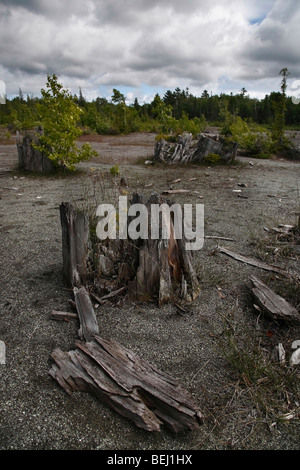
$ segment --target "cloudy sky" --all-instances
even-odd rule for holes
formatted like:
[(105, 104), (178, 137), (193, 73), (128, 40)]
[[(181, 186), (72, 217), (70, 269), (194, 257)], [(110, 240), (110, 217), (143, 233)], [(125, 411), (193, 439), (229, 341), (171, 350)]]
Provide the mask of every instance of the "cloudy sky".
[(90, 100), (98, 96), (110, 98), (112, 89), (116, 88), (125, 94), (128, 104), (136, 96), (140, 103), (151, 101), (156, 92), (162, 96), (168, 90), (189, 88), (190, 92), (197, 96), (205, 89), (213, 93), (229, 92), (238, 93), (244, 86), (250, 96), (261, 98), (272, 91), (281, 89), (279, 72), (284, 66), (290, 70), (289, 87), (300, 88), (300, 0), (100, 0), (0, 0), (0, 81), (5, 82), (8, 98), (17, 95), (20, 87), (25, 95), (38, 96), (46, 84), (47, 74), (56, 74), (60, 82), (74, 93), (78, 93), (80, 87), (85, 97)]

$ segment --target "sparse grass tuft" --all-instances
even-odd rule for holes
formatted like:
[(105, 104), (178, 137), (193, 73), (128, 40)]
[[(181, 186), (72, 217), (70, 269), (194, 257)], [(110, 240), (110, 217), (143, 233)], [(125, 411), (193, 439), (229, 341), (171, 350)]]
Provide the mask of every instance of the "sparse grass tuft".
[(266, 340), (268, 331), (261, 328), (257, 330), (255, 326), (235, 325), (230, 320), (226, 319), (226, 324), (219, 345), (229, 368), (233, 387), (249, 399), (249, 403), (256, 411), (256, 423), (263, 422), (273, 426), (299, 419), (300, 413), (300, 374), (298, 369), (289, 365), (288, 359), (283, 366), (276, 356), (276, 347)]

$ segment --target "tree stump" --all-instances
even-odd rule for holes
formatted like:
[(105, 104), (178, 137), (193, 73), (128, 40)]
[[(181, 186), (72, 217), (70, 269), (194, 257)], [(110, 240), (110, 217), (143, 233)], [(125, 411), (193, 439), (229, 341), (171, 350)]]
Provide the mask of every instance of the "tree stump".
[[(131, 237), (130, 226), (135, 217), (128, 215), (127, 226), (128, 235), (127, 239), (109, 239), (101, 240), (94, 237), (92, 242), (89, 232), (89, 221), (86, 214), (77, 212), (69, 203), (62, 203), (60, 207), (62, 231), (64, 280), (67, 285), (79, 287), (89, 280), (92, 287), (92, 292), (101, 303), (102, 298), (113, 298), (114, 292), (127, 290), (129, 297), (141, 301), (157, 300), (159, 307), (168, 302), (174, 300), (192, 301), (198, 296), (200, 288), (198, 278), (193, 265), (193, 257), (192, 252), (186, 249), (186, 240), (183, 233), (182, 238), (176, 237), (172, 208), (159, 194), (153, 194), (147, 202), (143, 196), (136, 193), (132, 196), (131, 205), (141, 204), (147, 213), (147, 234), (136, 239)], [(170, 208), (166, 222), (169, 232), (168, 237), (164, 236), (162, 224), (157, 227), (156, 237), (152, 239), (151, 212), (153, 204), (160, 209), (164, 204), (164, 209)], [(130, 214), (130, 206), (128, 212)]]
[(138, 258), (135, 278), (129, 282), (129, 293), (136, 298), (140, 300), (151, 298), (156, 298), (160, 307), (175, 297), (188, 301), (194, 300), (197, 296), (199, 292), (199, 283), (193, 265), (191, 252), (186, 250), (185, 245), (185, 238), (179, 239), (175, 239), (174, 228), (174, 214), (170, 213), (170, 236), (166, 239), (162, 239), (162, 224), (159, 228), (159, 239), (151, 239), (151, 222), (150, 218), (151, 210), (151, 205), (156, 204), (160, 206), (167, 203), (162, 197), (154, 193), (146, 203), (142, 195), (134, 194), (132, 200), (132, 204), (140, 203), (145, 205), (149, 214), (148, 225), (148, 238), (140, 241), (136, 245), (138, 249)]
[(193, 141), (192, 134), (184, 134), (183, 136), (179, 136), (176, 144), (169, 143), (162, 139), (156, 143), (154, 153), (154, 161), (159, 161), (171, 164), (178, 163), (201, 162), (213, 159), (218, 160), (223, 162), (227, 162), (235, 159), (237, 154), (238, 144), (234, 142), (229, 142), (221, 137), (215, 138), (211, 138), (204, 134), (203, 133), (197, 141)]
[(54, 163), (46, 156), (34, 146), (38, 141), (38, 132), (41, 136), (43, 131), (41, 127), (36, 131), (26, 131), (24, 136), (21, 136), (19, 132), (17, 132), (17, 137), (16, 141), (17, 145), (19, 168), (22, 170), (33, 172), (42, 173), (52, 173), (56, 171), (56, 167)]

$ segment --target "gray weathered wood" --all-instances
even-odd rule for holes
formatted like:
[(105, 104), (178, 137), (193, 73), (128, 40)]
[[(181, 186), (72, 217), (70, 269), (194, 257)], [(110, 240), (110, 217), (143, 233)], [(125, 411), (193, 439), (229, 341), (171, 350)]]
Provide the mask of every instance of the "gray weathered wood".
[(154, 367), (114, 340), (107, 340), (95, 335), (92, 341), (85, 342), (79, 341), (75, 342), (78, 349), (65, 353), (58, 349), (54, 350), (51, 356), (54, 361), (50, 374), (68, 394), (78, 390), (92, 393), (100, 400), (125, 417), (133, 421), (135, 425), (149, 431), (160, 431), (162, 423), (177, 433), (184, 431), (198, 429), (203, 420), (202, 414), (189, 393), (173, 378)]
[(18, 154), (19, 168), (26, 171), (41, 173), (52, 173), (56, 171), (56, 167), (53, 161), (52, 161), (45, 155), (33, 145), (38, 143), (38, 135), (42, 133), (42, 129), (40, 127), (37, 131), (25, 131), (25, 135), (21, 136), (19, 132), (17, 132), (17, 137), (16, 141)]
[(84, 287), (80, 289), (74, 288), (75, 299), (80, 323), (79, 335), (81, 339), (75, 342), (76, 349), (66, 352), (56, 348), (51, 355), (53, 362), (49, 373), (70, 396), (75, 391), (89, 392), (93, 394), (102, 402), (106, 404), (121, 415), (129, 419), (139, 427), (149, 431), (160, 431), (163, 423), (176, 433), (184, 431), (198, 429), (203, 420), (201, 412), (188, 391), (174, 378), (148, 363), (140, 357), (114, 340), (100, 337), (96, 318), (87, 292)]
[(251, 276), (250, 279), (253, 285), (252, 292), (255, 302), (262, 311), (264, 313), (268, 316), (274, 320), (279, 320), (287, 322), (291, 322), (300, 324), (300, 315), (298, 311), (283, 298), (277, 294), (258, 278), (254, 276)]
[(200, 162), (204, 161), (211, 154), (220, 156), (220, 161), (227, 162), (234, 159), (237, 155), (238, 145), (237, 143), (227, 141), (221, 137), (216, 138), (212, 138), (204, 134), (200, 135), (199, 140), (193, 140), (192, 134), (184, 134), (180, 136), (175, 144), (167, 142), (163, 139), (156, 142), (154, 152), (154, 161), (159, 161), (171, 164), (179, 163)]
[(85, 284), (88, 273), (87, 265), (89, 245), (90, 245), (89, 226), (89, 220), (86, 214), (76, 211), (70, 203), (61, 203), (60, 208), (60, 215), (62, 230), (62, 243), (63, 265), (63, 273), (64, 281), (67, 286), (74, 286), (79, 287)]
[(73, 313), (69, 312), (59, 311), (53, 310), (51, 313), (51, 318), (55, 320), (62, 321), (67, 321), (71, 320), (78, 319), (78, 317), (77, 313)]
[(80, 338), (88, 341), (94, 337), (92, 336), (99, 334), (99, 329), (98, 324), (90, 298), (84, 286), (78, 289), (78, 288), (74, 286), (74, 294), (76, 306), (80, 323), (80, 328), (78, 333)]
[[(200, 285), (193, 264), (192, 255), (191, 251), (186, 251), (184, 233), (182, 239), (175, 238), (174, 231), (174, 224), (170, 216), (170, 236), (166, 239), (152, 239), (149, 233), (148, 239), (138, 241), (138, 259), (135, 278), (128, 283), (128, 290), (130, 294), (140, 300), (157, 299), (159, 307), (177, 297), (183, 300), (188, 301), (194, 300), (198, 295), (200, 290)], [(151, 222), (150, 217), (152, 204), (158, 204), (168, 203), (159, 195), (154, 192), (146, 203), (142, 195), (134, 194), (131, 202), (145, 204), (148, 210), (149, 218), (149, 232), (151, 231)], [(130, 241), (133, 245), (135, 241)]]

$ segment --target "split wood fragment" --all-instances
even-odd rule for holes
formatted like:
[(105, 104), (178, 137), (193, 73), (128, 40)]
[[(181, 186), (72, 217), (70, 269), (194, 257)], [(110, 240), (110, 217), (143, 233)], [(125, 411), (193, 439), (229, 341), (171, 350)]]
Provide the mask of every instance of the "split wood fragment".
[(166, 190), (162, 191), (163, 196), (164, 195), (181, 194), (190, 193), (190, 190), (186, 189), (173, 189), (175, 190), (170, 189), (168, 190)]
[(269, 317), (274, 320), (282, 320), (287, 322), (300, 323), (300, 315), (296, 309), (291, 305), (282, 297), (277, 294), (272, 290), (268, 286), (255, 276), (251, 276), (250, 279), (253, 285), (252, 292), (256, 304), (261, 310), (264, 313)]
[(64, 352), (58, 348), (53, 351), (51, 355), (53, 363), (49, 373), (70, 396), (75, 391), (82, 391), (91, 393), (122, 416), (131, 420), (135, 425), (148, 431), (160, 431), (163, 424), (176, 433), (184, 431), (198, 429), (203, 420), (202, 415), (189, 392), (180, 385), (178, 381), (150, 364), (131, 351), (112, 339), (104, 339), (99, 336), (99, 330), (91, 302), (87, 292), (83, 286), (80, 290), (74, 287), (75, 299), (81, 324), (79, 332), (81, 339), (75, 342), (76, 349), (68, 352)]
[(286, 270), (278, 266), (272, 265), (270, 265), (259, 260), (242, 255), (241, 255), (221, 246), (218, 246), (217, 250), (218, 252), (223, 253), (237, 260), (256, 267), (260, 268), (264, 270), (270, 271), (285, 275), (291, 274), (293, 273), (290, 273)]
[(80, 338), (88, 341), (93, 338), (94, 335), (99, 333), (99, 329), (98, 324), (89, 295), (84, 287), (78, 288), (74, 287), (74, 291), (75, 301), (80, 322), (80, 328), (78, 333)]
[(78, 315), (75, 313), (66, 312), (53, 310), (51, 314), (51, 318), (55, 320), (62, 321), (67, 321), (71, 320), (78, 319)]

